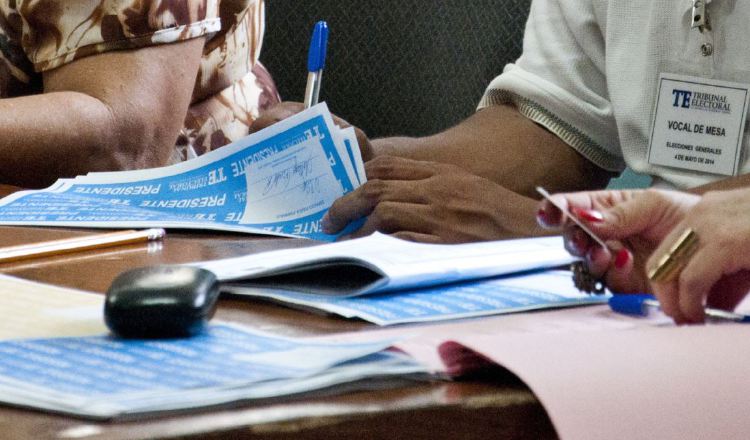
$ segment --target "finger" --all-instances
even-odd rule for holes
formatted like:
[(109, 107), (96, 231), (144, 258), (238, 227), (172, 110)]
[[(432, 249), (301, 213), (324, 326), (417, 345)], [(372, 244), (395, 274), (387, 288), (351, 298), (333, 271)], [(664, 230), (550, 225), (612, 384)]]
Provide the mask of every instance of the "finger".
[(585, 255), (586, 265), (589, 272), (594, 278), (603, 278), (607, 272), (612, 267), (613, 261), (612, 254), (608, 248), (604, 248), (595, 243), (593, 243)]
[(596, 245), (595, 241), (585, 232), (580, 228), (576, 226), (567, 227), (563, 232), (563, 236), (565, 249), (572, 255), (579, 257), (584, 257), (594, 245)]
[[(676, 323), (681, 324), (689, 322), (682, 312), (679, 303), (680, 290), (678, 278), (671, 278), (666, 280), (650, 280), (653, 292), (659, 301), (663, 312), (674, 319)], [(681, 222), (668, 234), (664, 238), (649, 258), (646, 264), (646, 273), (651, 274), (662, 262), (663, 257), (667, 254), (677, 240), (687, 227), (685, 223)]]
[(394, 156), (378, 156), (366, 163), (365, 168), (368, 179), (399, 180), (419, 180), (428, 178), (433, 176), (439, 171), (435, 162), (420, 161)]
[(626, 190), (622, 191), (604, 190), (602, 191), (586, 191), (555, 194), (550, 197), (551, 201), (543, 201), (537, 216), (538, 221), (541, 226), (551, 228), (558, 227), (570, 223), (569, 219), (561, 213), (559, 209), (569, 212), (579, 220), (590, 223), (599, 223), (603, 221), (603, 216), (600, 211), (611, 207), (633, 197), (640, 190)]
[(377, 205), (360, 229), (351, 234), (353, 238), (367, 236), (377, 231), (382, 233), (391, 234), (410, 232), (410, 233), (429, 234), (432, 229), (432, 211), (428, 206), (410, 203), (385, 201)]
[(610, 208), (603, 211), (603, 221), (591, 223), (591, 229), (606, 239), (624, 239), (639, 234), (659, 221), (661, 214), (668, 205), (668, 202), (661, 193), (654, 191), (642, 191), (636, 196), (617, 204)]
[(371, 213), (377, 201), (367, 198), (364, 194), (364, 185), (354, 191), (341, 197), (334, 202), (323, 217), (321, 223), (324, 233), (329, 234), (336, 234), (339, 232), (351, 222), (360, 218), (365, 217)]
[(540, 204), (536, 218), (539, 225), (544, 228), (551, 229), (555, 229), (561, 227), (564, 219), (563, 212), (556, 206), (545, 198)]
[(678, 282), (679, 294), (678, 303), (680, 312), (689, 322), (696, 323), (702, 322), (706, 319), (704, 310), (710, 289), (724, 275), (727, 268), (726, 253), (716, 250), (713, 245), (698, 249), (685, 266), (680, 274)]
[(622, 247), (615, 251), (615, 255), (611, 265), (604, 278), (606, 284), (613, 292), (622, 293), (633, 293), (640, 290), (639, 285), (635, 284), (633, 277), (635, 264), (633, 254), (627, 249)]
[(282, 102), (261, 113), (257, 119), (253, 123), (250, 128), (250, 132), (255, 132), (268, 127), (280, 121), (288, 118), (304, 110), (304, 104), (295, 102)]
[(338, 233), (352, 221), (369, 216), (380, 203), (388, 201), (395, 202), (408, 202), (419, 204), (423, 197), (421, 193), (415, 190), (413, 183), (406, 181), (396, 181), (373, 179), (368, 181), (352, 192), (343, 196), (335, 201), (322, 219), (322, 226), (325, 233), (330, 234)]
[(555, 228), (568, 225), (572, 225), (566, 215), (573, 208), (577, 207), (583, 209), (591, 208), (592, 203), (590, 197), (591, 192), (578, 192), (574, 193), (552, 194), (549, 199), (542, 200), (537, 216), (537, 221), (541, 226), (549, 228)]
[[(658, 269), (667, 255), (669, 255), (672, 248), (678, 240), (688, 228), (687, 223), (684, 221), (679, 223), (667, 234), (664, 237), (648, 259), (645, 266), (646, 272), (651, 277), (654, 271)], [(652, 281), (662, 281), (657, 279)]]
[(686, 323), (687, 321), (680, 311), (678, 303), (679, 291), (677, 280), (664, 282), (652, 283), (652, 291), (659, 302), (662, 312), (673, 319), (678, 324)]

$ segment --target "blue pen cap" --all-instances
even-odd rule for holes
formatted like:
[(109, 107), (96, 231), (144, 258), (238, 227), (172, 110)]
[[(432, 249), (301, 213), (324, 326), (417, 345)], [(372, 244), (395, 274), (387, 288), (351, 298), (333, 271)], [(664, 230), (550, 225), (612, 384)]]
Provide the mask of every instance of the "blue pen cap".
[(648, 306), (643, 303), (646, 301), (655, 299), (654, 295), (644, 294), (614, 294), (609, 300), (609, 306), (613, 311), (624, 314), (633, 315), (644, 316), (648, 314)]
[(308, 58), (308, 72), (315, 72), (323, 69), (325, 66), (326, 53), (328, 36), (328, 24), (324, 21), (320, 21), (315, 24), (309, 47)]

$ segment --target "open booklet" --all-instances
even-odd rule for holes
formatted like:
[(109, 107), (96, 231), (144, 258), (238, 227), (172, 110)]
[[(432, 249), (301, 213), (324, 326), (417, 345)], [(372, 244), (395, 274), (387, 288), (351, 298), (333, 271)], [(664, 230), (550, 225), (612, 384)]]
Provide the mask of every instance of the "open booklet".
[(269, 252), (228, 259), (195, 263), (201, 267), (213, 271), (222, 282), (222, 292), (271, 299), (282, 303), (336, 314), (349, 318), (359, 318), (381, 325), (385, 325), (453, 319), (537, 309), (598, 303), (607, 299), (602, 296), (591, 296), (580, 292), (573, 285), (569, 271), (528, 272), (566, 265), (575, 260), (564, 250), (561, 237), (521, 239), (456, 245), (441, 245), (413, 243), (377, 233), (364, 238), (312, 247)]
[(48, 189), (18, 192), (0, 200), (0, 225), (65, 226), (95, 228), (155, 227), (222, 230), (286, 236), (295, 236), (330, 241), (336, 237), (321, 233), (320, 220), (334, 200), (360, 186), (365, 180), (364, 168), (353, 128), (341, 129), (335, 124), (324, 102), (316, 106), (231, 144), (194, 159), (168, 167), (122, 172), (92, 173), (72, 179), (60, 179)]
[(206, 332), (192, 338), (153, 340), (122, 340), (108, 335), (103, 323), (103, 296), (4, 276), (0, 276), (0, 379), (0, 403), (16, 405), (92, 418), (103, 418), (205, 407), (241, 401), (308, 393), (336, 386), (347, 390), (366, 378), (368, 389), (377, 384), (385, 386), (424, 376), (425, 367), (403, 354), (386, 350), (396, 339), (387, 337), (361, 342), (334, 342), (276, 336), (234, 324), (212, 323)]

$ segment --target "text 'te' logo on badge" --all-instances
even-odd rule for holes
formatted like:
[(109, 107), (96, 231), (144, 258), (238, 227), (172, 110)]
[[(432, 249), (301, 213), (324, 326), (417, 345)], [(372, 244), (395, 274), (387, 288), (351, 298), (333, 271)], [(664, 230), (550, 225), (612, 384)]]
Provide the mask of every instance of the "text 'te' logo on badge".
[(673, 106), (674, 107), (690, 108), (690, 100), (692, 95), (692, 91), (685, 90), (673, 89), (672, 93), (674, 97)]

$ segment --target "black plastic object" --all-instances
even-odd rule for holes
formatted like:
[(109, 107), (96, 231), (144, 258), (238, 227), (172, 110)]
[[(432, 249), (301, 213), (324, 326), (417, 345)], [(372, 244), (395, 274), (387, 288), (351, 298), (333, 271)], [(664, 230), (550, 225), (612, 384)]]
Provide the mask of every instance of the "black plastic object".
[(214, 313), (219, 293), (219, 284), (215, 275), (211, 272), (201, 268), (177, 266), (154, 266), (134, 269), (122, 273), (112, 283), (106, 294), (104, 313), (105, 323), (116, 336), (127, 338), (170, 338), (191, 336), (200, 333)]

